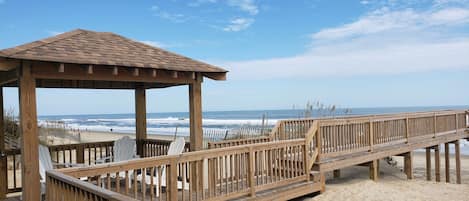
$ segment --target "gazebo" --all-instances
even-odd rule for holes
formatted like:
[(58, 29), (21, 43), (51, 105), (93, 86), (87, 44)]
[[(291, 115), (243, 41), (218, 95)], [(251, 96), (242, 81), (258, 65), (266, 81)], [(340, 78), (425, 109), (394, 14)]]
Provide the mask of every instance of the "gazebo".
[[(21, 140), (23, 199), (28, 200), (39, 200), (40, 194), (38, 155), (38, 134), (36, 104), (36, 88), (71, 88), (94, 89), (130, 89), (135, 90), (135, 103), (136, 135), (137, 141), (147, 137), (146, 122), (146, 90), (150, 89), (184, 85), (189, 85), (190, 139), (190, 150), (201, 150), (203, 137), (202, 130), (201, 84), (205, 76), (214, 80), (225, 80), (227, 71), (218, 67), (198, 61), (108, 32), (97, 32), (78, 29), (55, 36), (0, 51), (0, 89), (4, 87), (19, 87), (19, 113)], [(5, 151), (3, 133), (0, 137), (0, 151)], [(3, 103), (3, 95), (0, 90), (0, 103)], [(3, 130), (3, 120), (0, 119), (0, 130)], [(137, 143), (138, 152), (142, 151), (141, 145)], [(0, 111), (3, 114), (3, 104), (1, 104)]]

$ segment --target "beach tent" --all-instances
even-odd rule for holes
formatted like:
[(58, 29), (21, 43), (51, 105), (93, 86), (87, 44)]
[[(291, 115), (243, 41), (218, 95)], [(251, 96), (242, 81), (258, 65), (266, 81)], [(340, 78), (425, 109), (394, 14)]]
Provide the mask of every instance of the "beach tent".
[[(221, 68), (155, 47), (109, 32), (99, 32), (79, 29), (0, 51), (0, 87), (18, 87), (19, 91), (20, 120), (22, 167), (23, 198), (27, 200), (39, 200), (40, 196), (38, 141), (37, 112), (36, 105), (36, 88), (71, 88), (94, 89), (129, 89), (135, 91), (135, 98), (137, 151), (140, 155), (142, 151), (140, 140), (146, 138), (146, 90), (148, 89), (187, 85), (189, 89), (190, 137), (190, 150), (202, 150), (202, 107), (201, 88), (204, 77), (216, 80), (225, 80), (227, 71)], [(0, 188), (0, 199), (6, 195), (6, 188)], [(0, 186), (5, 185), (6, 179), (0, 179)], [(0, 102), (3, 102), (3, 95), (0, 89)], [(4, 144), (0, 143), (0, 152), (4, 150)], [(3, 120), (0, 118), (0, 127), (3, 127)], [(5, 140), (1, 134), (0, 142)], [(5, 175), (0, 175), (0, 178), (6, 178)], [(8, 171), (0, 170), (3, 174)], [(0, 107), (1, 114), (4, 108)]]

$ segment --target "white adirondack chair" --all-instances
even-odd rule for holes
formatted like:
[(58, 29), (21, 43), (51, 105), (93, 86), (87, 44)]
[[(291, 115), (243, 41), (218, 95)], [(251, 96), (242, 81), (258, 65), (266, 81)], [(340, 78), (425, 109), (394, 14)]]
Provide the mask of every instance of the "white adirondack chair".
[(60, 165), (66, 167), (81, 167), (85, 165), (83, 164), (63, 163), (53, 163), (51, 157), (48, 147), (43, 145), (39, 145), (39, 169), (41, 188), (41, 194), (45, 194), (46, 184), (46, 171), (53, 170), (55, 164), (55, 166)]
[(139, 158), (139, 157), (136, 153), (136, 144), (135, 140), (127, 136), (124, 136), (114, 142), (113, 155), (96, 160), (96, 164), (100, 164), (108, 162), (116, 162), (125, 161), (137, 158)]
[[(100, 164), (108, 162), (115, 162), (126, 161), (139, 158), (139, 157), (136, 153), (136, 141), (127, 136), (124, 136), (114, 142), (113, 155), (111, 156), (102, 158), (96, 161), (97, 164)], [(120, 173), (119, 171), (119, 177), (121, 178), (125, 177), (125, 171), (121, 171)], [(111, 173), (109, 176), (114, 179), (117, 177), (117, 173)], [(132, 177), (133, 173), (133, 170), (128, 170), (128, 174), (130, 178), (134, 178)], [(131, 180), (129, 180), (129, 189), (131, 186)], [(104, 185), (104, 181), (102, 184)], [(105, 178), (104, 176), (103, 179)]]
[[(182, 153), (184, 149), (185, 145), (185, 141), (184, 138), (180, 137), (171, 142), (171, 143), (168, 149), (168, 151), (167, 155), (178, 155)], [(145, 181), (143, 181), (142, 174), (137, 175), (137, 181), (141, 182), (145, 182), (148, 186), (149, 185), (153, 182), (154, 188), (156, 188), (156, 196), (159, 196), (159, 180), (158, 175), (156, 172), (153, 177), (147, 174), (145, 176)], [(189, 190), (189, 183), (186, 181), (178, 181), (177, 183), (178, 189), (182, 189), (183, 187), (183, 183), (181, 182), (184, 182), (184, 190)], [(161, 185), (162, 187), (166, 187), (166, 172), (165, 168), (162, 169), (161, 180)]]

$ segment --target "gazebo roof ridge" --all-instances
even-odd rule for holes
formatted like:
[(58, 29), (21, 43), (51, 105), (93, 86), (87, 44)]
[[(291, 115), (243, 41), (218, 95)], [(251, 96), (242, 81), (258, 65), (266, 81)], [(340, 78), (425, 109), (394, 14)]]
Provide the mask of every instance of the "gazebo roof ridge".
[(72, 31), (44, 39), (2, 50), (0, 50), (0, 57), (12, 59), (53, 62), (92, 65), (102, 65), (141, 68), (156, 69), (189, 72), (214, 73), (224, 73), (229, 72), (222, 68), (186, 57), (179, 54), (175, 53), (134, 40), (125, 37), (111, 32), (98, 32), (81, 29), (77, 29)]

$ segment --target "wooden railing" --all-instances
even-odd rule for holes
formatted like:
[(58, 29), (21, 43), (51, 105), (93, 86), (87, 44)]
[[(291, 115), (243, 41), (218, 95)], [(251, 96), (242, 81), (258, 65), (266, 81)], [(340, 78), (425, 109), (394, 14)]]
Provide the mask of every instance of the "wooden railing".
[[(59, 145), (52, 145), (48, 147), (50, 152), (52, 161), (59, 164), (76, 164), (95, 165), (97, 160), (103, 158), (113, 156), (114, 141), (105, 141), (103, 142), (95, 142), (75, 144)], [(6, 193), (20, 192), (22, 190), (21, 171), (21, 149), (10, 149), (5, 151), (7, 167), (7, 176), (6, 180), (8, 183)], [(148, 157), (166, 155), (171, 141), (150, 139), (143, 140), (144, 155), (139, 157)], [(189, 151), (189, 143), (186, 143), (185, 151)], [(56, 167), (60, 169), (64, 167)]]
[(300, 119), (296, 120), (282, 120), (278, 121), (276, 125), (272, 130), (270, 136), (273, 140), (283, 140), (292, 139), (305, 138), (305, 135), (311, 126), (312, 126), (314, 119)]
[(81, 143), (79, 144), (55, 145), (49, 146), (49, 150), (51, 155), (51, 159), (56, 163), (79, 163), (89, 165), (95, 164), (97, 160), (107, 157), (112, 156), (113, 153), (114, 141), (106, 141), (104, 142)]
[(221, 148), (233, 146), (237, 146), (242, 145), (259, 143), (270, 142), (272, 138), (265, 136), (262, 137), (250, 138), (243, 139), (227, 140), (215, 142), (208, 142), (208, 149)]
[[(83, 168), (71, 168), (56, 170), (60, 173), (76, 178), (72, 181), (78, 182), (78, 178), (89, 178), (87, 183), (128, 196), (141, 200), (149, 199), (156, 200), (223, 200), (246, 196), (255, 196), (256, 192), (309, 180), (309, 169), (305, 168), (308, 163), (306, 155), (306, 139), (296, 139), (237, 146), (184, 153), (176, 156), (163, 156), (138, 159), (130, 161), (106, 164)], [(162, 186), (166, 186), (166, 191), (162, 191)], [(177, 169), (186, 170), (181, 173)], [(153, 176), (159, 179), (152, 180)], [(150, 182), (140, 182), (147, 180)]]
[(365, 151), (371, 151), (375, 148), (397, 144), (442, 135), (454, 133), (458, 129), (463, 129), (469, 126), (468, 120), (469, 116), (468, 111), (439, 111), (435, 112), (424, 112), (393, 114), (351, 116), (314, 119), (282, 120), (277, 122), (277, 124), (270, 134), (271, 140), (281, 140), (288, 139), (305, 138), (310, 148), (310, 153), (317, 153), (320, 155), (309, 155), (312, 163), (317, 159), (340, 156), (347, 154)]
[[(143, 151), (142, 152), (142, 156), (140, 157), (150, 157), (166, 155), (170, 145), (171, 141), (162, 140), (150, 139), (143, 139), (137, 143), (141, 143)], [(187, 141), (184, 148), (184, 152), (189, 152), (190, 148), (190, 143), (188, 142)]]
[(6, 172), (7, 178), (0, 178), (1, 179), (6, 179), (5, 183), (9, 184), (5, 187), (7, 188), (7, 193), (20, 192), (21, 190), (21, 185), (22, 187), (21, 180), (21, 150), (19, 149), (12, 149), (10, 150), (6, 150), (5, 153), (6, 157), (6, 161), (1, 161), (7, 163), (6, 168), (7, 174)]
[(467, 128), (466, 120), (467, 116), (465, 111), (446, 111), (429, 113), (386, 115), (361, 117), (337, 119), (318, 119), (320, 139), (318, 146), (320, 147), (320, 158), (334, 157), (364, 151), (372, 151), (376, 148), (398, 144), (407, 143), (424, 139), (433, 138), (437, 136), (451, 134), (459, 130)]
[(108, 201), (127, 200), (131, 201), (135, 199), (104, 189), (100, 188), (96, 188), (96, 186), (91, 184), (60, 173), (56, 171), (49, 171), (46, 173), (47, 177), (46, 186), (47, 184), (46, 193), (46, 201), (80, 201), (84, 200), (95, 201)]

